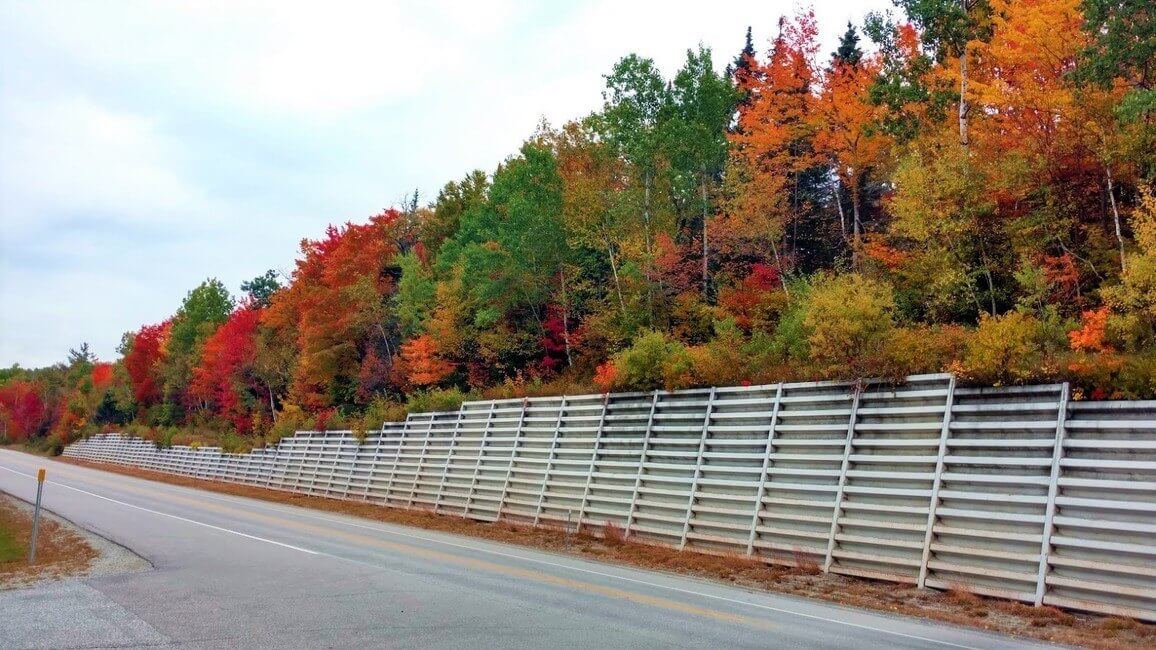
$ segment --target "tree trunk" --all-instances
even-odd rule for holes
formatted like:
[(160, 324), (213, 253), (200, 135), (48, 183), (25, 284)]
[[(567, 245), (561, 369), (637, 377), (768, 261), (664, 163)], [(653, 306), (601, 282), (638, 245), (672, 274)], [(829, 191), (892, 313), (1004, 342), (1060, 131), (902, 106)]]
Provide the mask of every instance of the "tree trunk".
[[(960, 144), (965, 147), (969, 146), (968, 123), (968, 118), (969, 106), (966, 97), (968, 77), (967, 48), (965, 42), (960, 58), (960, 68), (961, 80), (960, 84), (959, 119)], [(966, 12), (966, 0), (965, 0), (964, 8)]]
[(835, 184), (832, 189), (833, 191), (833, 196), (838, 209), (842, 236), (846, 243), (848, 240), (848, 236), (845, 213), (841, 201), (839, 190), (840, 183), (837, 179)]
[(1106, 178), (1109, 198), (1114, 220), (1115, 234), (1118, 241), (1120, 255), (1121, 271), (1125, 273), (1126, 269), (1125, 243), (1122, 234), (1121, 222), (1116, 201), (1114, 197), (1114, 186), (1113, 179), (1110, 167), (1106, 167)]
[(858, 265), (860, 249), (861, 239), (860, 201), (857, 187), (851, 187), (850, 190), (853, 212), (853, 219), (852, 264), (853, 268), (858, 269)]
[(702, 270), (703, 296), (704, 300), (709, 300), (709, 273), (708, 240), (708, 201), (707, 178), (705, 167), (702, 171), (701, 184), (702, 214)]
[(563, 334), (568, 367), (573, 365), (569, 327), (569, 307), (567, 295), (564, 269), (560, 267), (559, 272), (563, 309), (562, 315), (563, 319)]
[(615, 258), (613, 250), (613, 245), (608, 237), (606, 241), (608, 252), (609, 260), (615, 284), (615, 287), (621, 314), (625, 318), (626, 312)]

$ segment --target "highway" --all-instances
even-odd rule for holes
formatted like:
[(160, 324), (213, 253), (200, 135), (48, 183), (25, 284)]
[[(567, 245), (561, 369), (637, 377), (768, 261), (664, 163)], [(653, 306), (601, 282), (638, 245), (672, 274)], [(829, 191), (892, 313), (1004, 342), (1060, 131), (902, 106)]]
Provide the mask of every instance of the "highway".
[(31, 637), (23, 626), (34, 625), (43, 645), (54, 647), (156, 646), (313, 648), (317, 647), (560, 648), (580, 647), (817, 648), (1022, 648), (1047, 646), (966, 629), (548, 553), (503, 544), (158, 483), (0, 450), (0, 490), (32, 500), (37, 467), (48, 468), (43, 504), (52, 511), (139, 554), (155, 566), (146, 572), (86, 579), (81, 590), (22, 594), (24, 607), (33, 602), (52, 614), (22, 624), (3, 610), (17, 592), (0, 592), (0, 648)]

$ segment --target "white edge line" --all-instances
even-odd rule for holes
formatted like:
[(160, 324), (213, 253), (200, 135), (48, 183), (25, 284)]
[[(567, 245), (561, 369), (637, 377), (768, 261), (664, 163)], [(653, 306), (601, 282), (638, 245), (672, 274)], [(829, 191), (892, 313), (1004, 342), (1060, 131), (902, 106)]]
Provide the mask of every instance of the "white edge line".
[[(246, 538), (271, 544), (313, 555), (321, 555), (318, 552), (289, 544), (233, 530), (159, 511), (153, 510), (100, 495), (78, 488), (53, 481), (46, 481), (47, 484), (54, 485), (123, 506), (161, 516), (231, 534)], [(23, 473), (0, 465), (0, 468), (13, 473), (30, 478), (36, 478), (32, 475)]]
[[(299, 507), (295, 510), (267, 506), (258, 499), (232, 498), (222, 498), (194, 488), (186, 488), (210, 499), (234, 503), (242, 502), (249, 506), (289, 514), (295, 514), (336, 524), (350, 526), (487, 554), (618, 580), (625, 582), (707, 598), (845, 626), (968, 650), (983, 650), (977, 647), (840, 620), (693, 590), (671, 586), (535, 558), (462, 544), (419, 535), (395, 531), (380, 527), (351, 522), (313, 514), (307, 508)], [(148, 510), (68, 486), (61, 486), (131, 507)], [(253, 538), (312, 554), (320, 553), (270, 540)], [(213, 528), (218, 527), (158, 512), (158, 514)], [(218, 529), (247, 537), (253, 537), (244, 533), (222, 529)], [(0, 466), (4, 469), (26, 476), (32, 476)], [(327, 554), (321, 554), (339, 559), (347, 559)], [(771, 592), (769, 597), (780, 596)], [(867, 616), (874, 613), (866, 610)]]

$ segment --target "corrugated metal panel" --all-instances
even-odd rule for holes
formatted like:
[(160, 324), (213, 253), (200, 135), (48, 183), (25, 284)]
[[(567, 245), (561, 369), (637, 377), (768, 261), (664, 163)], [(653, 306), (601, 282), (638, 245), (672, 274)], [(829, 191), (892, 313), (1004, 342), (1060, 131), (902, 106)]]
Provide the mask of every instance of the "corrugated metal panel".
[(246, 455), (223, 454), (219, 448), (159, 447), (150, 442), (104, 433), (66, 447), (66, 456), (322, 496), (433, 510), (488, 521), (504, 518), (540, 525), (619, 526), (630, 536), (713, 553), (744, 554), (783, 565), (806, 562), (827, 571), (1156, 620), (1156, 402), (1069, 402), (1067, 385), (990, 388), (959, 388), (949, 375), (922, 375), (898, 385), (852, 382), (806, 382), (761, 386), (467, 402), (458, 411), (409, 415), (405, 423), (390, 423), (359, 441), (349, 432), (303, 432)]

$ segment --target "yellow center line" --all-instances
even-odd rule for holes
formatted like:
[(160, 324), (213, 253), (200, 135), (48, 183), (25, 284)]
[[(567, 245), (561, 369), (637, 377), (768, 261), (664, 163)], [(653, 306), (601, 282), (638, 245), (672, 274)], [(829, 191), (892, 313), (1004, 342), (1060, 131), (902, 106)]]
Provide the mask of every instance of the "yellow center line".
[[(86, 475), (84, 480), (139, 494), (144, 494), (175, 503), (181, 503), (205, 509), (325, 537), (340, 539), (356, 544), (410, 555), (436, 561), (543, 583), (583, 592), (731, 623), (737, 623), (764, 629), (775, 629), (775, 625), (761, 619), (698, 606), (670, 599), (563, 577), (536, 570), (516, 567), (382, 539), (365, 535), (292, 520), (174, 494), (161, 494), (131, 485), (115, 483), (110, 480)], [(63, 472), (76, 478), (76, 472)], [(338, 556), (329, 555), (335, 559), (346, 560)], [(67, 467), (64, 463), (56, 463)]]

